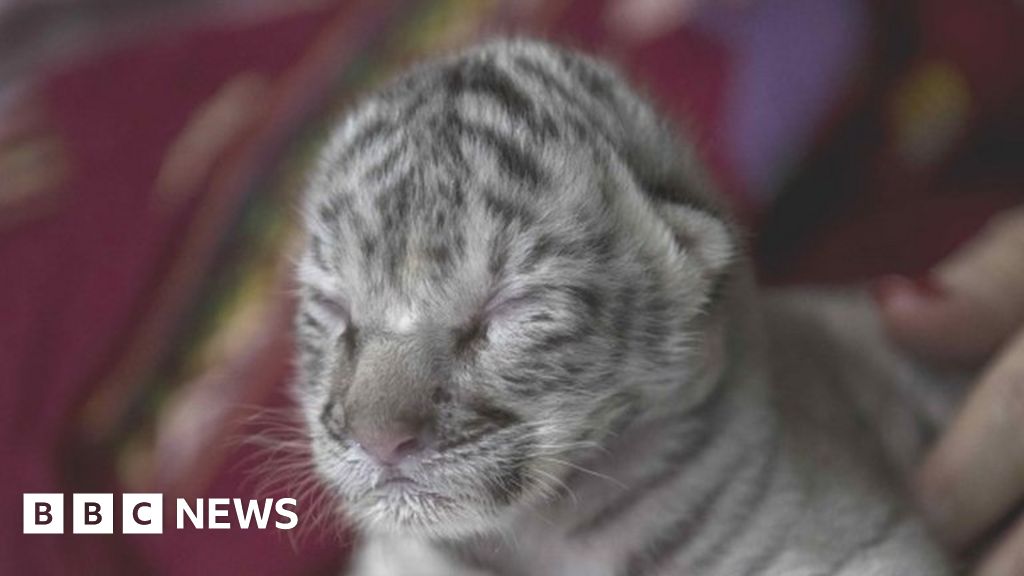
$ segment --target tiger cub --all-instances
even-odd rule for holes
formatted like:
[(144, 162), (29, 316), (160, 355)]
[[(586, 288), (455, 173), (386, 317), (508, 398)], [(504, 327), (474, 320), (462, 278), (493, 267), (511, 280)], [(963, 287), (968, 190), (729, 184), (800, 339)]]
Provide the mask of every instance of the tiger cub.
[(886, 346), (868, 304), (856, 293), (763, 294), (755, 290), (735, 229), (686, 140), (677, 141), (664, 121), (606, 64), (538, 41), (496, 41), (416, 68), (363, 102), (335, 129), (310, 179), (306, 201), (308, 243), (298, 269), (298, 395), (318, 473), (363, 535), (352, 572), (367, 575), (640, 576), (945, 575), (951, 570), (907, 504), (894, 467), (912, 462), (929, 433), (908, 388), (891, 382), (914, 371)]

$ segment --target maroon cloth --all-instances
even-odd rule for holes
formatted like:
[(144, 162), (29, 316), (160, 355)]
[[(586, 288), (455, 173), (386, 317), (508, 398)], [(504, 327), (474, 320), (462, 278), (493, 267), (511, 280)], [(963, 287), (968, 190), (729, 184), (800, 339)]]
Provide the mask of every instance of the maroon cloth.
[[(32, 198), (12, 207), (0, 224), (0, 303), (0, 448), (4, 471), (0, 476), (0, 493), (7, 520), (0, 524), (0, 574), (256, 574), (309, 573), (329, 565), (339, 546), (322, 542), (303, 547), (302, 555), (280, 531), (167, 531), (160, 537), (42, 535), (22, 537), (20, 522), (22, 492), (65, 492), (66, 531), (70, 530), (70, 492), (115, 492), (115, 504), (121, 492), (111, 478), (97, 477), (93, 463), (67, 451), (83, 399), (116, 360), (164, 277), (183, 229), (208, 199), (191, 199), (170, 210), (153, 198), (153, 181), (170, 143), (191, 114), (228, 79), (243, 71), (255, 71), (276, 82), (309, 48), (337, 8), (329, 6), (247, 24), (202, 25), (189, 30), (160, 30), (46, 76), (33, 94), (59, 132), (72, 168), (69, 179), (39, 208)], [(221, 471), (209, 490), (211, 495), (247, 498), (238, 469)], [(169, 496), (165, 503), (165, 526), (173, 526), (174, 502)]]

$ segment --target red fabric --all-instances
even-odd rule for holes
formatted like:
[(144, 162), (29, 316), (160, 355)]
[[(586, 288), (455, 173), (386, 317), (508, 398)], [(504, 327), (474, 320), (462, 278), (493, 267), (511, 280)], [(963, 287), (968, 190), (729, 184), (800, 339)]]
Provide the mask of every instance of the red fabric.
[(610, 34), (603, 16), (608, 8), (608, 1), (572, 1), (552, 25), (551, 34), (561, 41), (610, 58), (653, 99), (658, 108), (678, 125), (685, 127), (686, 133), (697, 142), (697, 150), (701, 157), (711, 168), (717, 184), (745, 217), (749, 209), (739, 184), (733, 174), (723, 142), (716, 136), (722, 132), (725, 95), (728, 85), (731, 63), (728, 48), (694, 27), (678, 26), (666, 34), (637, 43), (628, 43)]
[[(1024, 11), (1010, 1), (978, 3), (938, 0), (895, 5), (877, 1), (875, 29), (880, 31), (865, 91), (845, 113), (846, 125), (835, 126), (821, 137), (818, 147), (834, 151), (823, 154), (813, 151), (803, 170), (816, 175), (799, 182), (789, 190), (799, 201), (774, 207), (775, 213), (758, 221), (762, 249), (758, 263), (766, 280), (780, 284), (814, 282), (837, 283), (863, 280), (889, 273), (926, 274), (928, 270), (981, 228), (995, 213), (1024, 203), (1024, 166), (1019, 160), (1024, 138), (1024, 72), (1016, 56), (1024, 51)], [(900, 147), (903, 123), (914, 125), (901, 116), (900, 99), (928, 91), (914, 83), (937, 67), (964, 85), (965, 119), (949, 143), (927, 161), (913, 161)], [(794, 205), (816, 197), (836, 199), (829, 206), (801, 219), (797, 213), (806, 206)], [(785, 248), (778, 248), (779, 239), (785, 238)]]
[[(122, 544), (122, 537), (43, 536), (21, 537), (19, 519), (22, 492), (120, 492), (96, 467), (103, 465), (66, 452), (67, 434), (75, 428), (80, 403), (125, 345), (141, 312), (145, 311), (185, 226), (207, 199), (186, 201), (172, 210), (152, 197), (154, 178), (168, 147), (192, 113), (227, 80), (240, 72), (254, 71), (275, 82), (307, 50), (335, 8), (330, 6), (245, 25), (219, 25), (154, 33), (46, 77), (35, 94), (60, 132), (73, 171), (48, 207), (0, 226), (0, 300), (5, 307), (0, 324), (0, 397), (4, 474), (0, 475), (0, 490), (9, 518), (0, 527), (0, 574), (194, 574), (198, 573), (251, 574), (306, 573), (328, 563), (337, 546), (313, 545), (298, 555), (290, 542), (275, 531), (167, 531), (160, 537), (131, 536), (149, 553)], [(238, 470), (225, 470), (211, 488), (211, 494), (242, 497)], [(172, 498), (165, 501), (165, 515), (174, 513)]]

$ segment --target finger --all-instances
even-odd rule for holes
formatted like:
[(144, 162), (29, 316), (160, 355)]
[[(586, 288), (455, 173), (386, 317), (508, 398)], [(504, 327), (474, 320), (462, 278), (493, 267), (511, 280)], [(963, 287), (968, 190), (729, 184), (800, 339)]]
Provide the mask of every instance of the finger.
[(987, 371), (971, 394), (949, 430), (925, 461), (918, 478), (918, 486), (924, 512), (943, 536), (953, 545), (966, 545), (991, 526), (1024, 497), (1024, 331), (1021, 331)]
[(886, 278), (876, 283), (874, 292), (889, 332), (897, 342), (914, 352), (932, 358), (961, 363), (972, 363), (988, 358), (1024, 321), (1024, 206), (995, 217), (980, 235), (941, 263), (926, 280), (914, 281), (899, 277)]
[(985, 302), (965, 297), (944, 286), (935, 278), (914, 280), (895, 276), (881, 279), (874, 285), (874, 293), (888, 332), (898, 344), (917, 355), (947, 363), (960, 364), (976, 363), (988, 356), (1005, 335), (1003, 315), (987, 313)]
[(981, 567), (976, 571), (975, 576), (1019, 576), (1024, 575), (1024, 518), (1021, 518), (1010, 532), (1001, 542), (997, 544), (995, 550), (982, 562)]

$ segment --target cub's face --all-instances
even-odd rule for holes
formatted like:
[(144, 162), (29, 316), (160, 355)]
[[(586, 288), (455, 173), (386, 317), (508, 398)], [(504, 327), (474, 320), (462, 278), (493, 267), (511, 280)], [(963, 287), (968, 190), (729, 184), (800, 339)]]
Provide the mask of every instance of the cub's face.
[[(632, 419), (670, 401), (683, 408), (699, 393), (688, 388), (700, 355), (700, 314), (723, 254), (724, 228), (711, 214), (650, 201), (611, 154), (577, 145), (552, 145), (540, 151), (519, 150), (530, 163), (513, 176), (476, 140), (390, 123), (384, 128), (365, 117), (346, 123), (312, 181), (307, 204), (308, 243), (299, 267), (300, 301), (296, 321), (299, 358), (298, 394), (309, 431), (316, 464), (326, 484), (343, 498), (345, 512), (367, 528), (451, 536), (492, 529), (508, 511), (554, 494), (576, 461)], [(390, 158), (389, 171), (378, 168)]]

